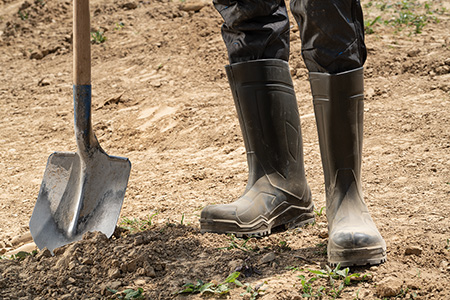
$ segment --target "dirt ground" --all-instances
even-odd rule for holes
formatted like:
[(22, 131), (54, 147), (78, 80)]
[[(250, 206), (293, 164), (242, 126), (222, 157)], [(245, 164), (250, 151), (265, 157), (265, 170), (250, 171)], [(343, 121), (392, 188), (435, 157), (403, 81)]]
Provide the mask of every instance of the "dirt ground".
[[(173, 1), (91, 0), (92, 32), (103, 32), (106, 41), (92, 45), (93, 125), (101, 145), (109, 154), (130, 158), (132, 170), (117, 230), (111, 240), (99, 233), (86, 234), (83, 240), (55, 250), (55, 257), (44, 251), (13, 256), (20, 251), (32, 252), (35, 248), (30, 237), (28, 224), (39, 190), (48, 157), (53, 151), (76, 151), (73, 129), (72, 78), (72, 3), (68, 0), (0, 0), (0, 220), (0, 299), (117, 299), (131, 297), (149, 299), (191, 299), (217, 297), (221, 288), (226, 299), (299, 299), (303, 297), (357, 299), (409, 298), (414, 299), (450, 299), (450, 3), (446, 0), (419, 4), (428, 9), (429, 20), (420, 33), (394, 22), (398, 13), (392, 8), (409, 2), (363, 0), (367, 29), (368, 60), (365, 66), (366, 87), (363, 174), (365, 197), (373, 217), (387, 243), (388, 261), (378, 266), (350, 269), (359, 275), (337, 292), (343, 278), (321, 278), (309, 270), (326, 270), (326, 225), (323, 177), (307, 72), (301, 58), (298, 30), (292, 20), (291, 66), (301, 117), (307, 178), (312, 189), (317, 213), (316, 224), (301, 229), (278, 231), (267, 237), (245, 240), (223, 235), (199, 233), (200, 210), (208, 204), (232, 202), (244, 190), (247, 177), (245, 150), (224, 70), (228, 58), (220, 34), (221, 17), (209, 2), (193, 7), (197, 3)], [(216, 293), (176, 294), (188, 283), (196, 284), (198, 279), (211, 284)], [(239, 281), (250, 286), (252, 294), (231, 282), (220, 285), (231, 273), (240, 271)]]

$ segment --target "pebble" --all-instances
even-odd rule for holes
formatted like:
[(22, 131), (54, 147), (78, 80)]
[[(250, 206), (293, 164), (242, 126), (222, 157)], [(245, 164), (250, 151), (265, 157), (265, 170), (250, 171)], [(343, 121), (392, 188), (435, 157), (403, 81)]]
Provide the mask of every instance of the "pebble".
[(444, 260), (442, 262), (441, 260), (440, 267), (441, 272), (445, 272), (450, 271), (450, 267), (448, 262)]
[(398, 295), (401, 292), (403, 281), (395, 277), (390, 276), (392, 277), (387, 277), (385, 278), (377, 284), (376, 290), (376, 294), (380, 297), (382, 298), (386, 297), (390, 297)]
[(263, 256), (259, 261), (259, 264), (263, 264), (271, 262), (275, 260), (276, 256), (273, 252), (270, 252), (264, 255)]
[(189, 12), (190, 11), (194, 12), (197, 11), (201, 10), (202, 8), (206, 6), (206, 3), (203, 3), (199, 2), (197, 3), (185, 3), (181, 5), (180, 5), (179, 9), (183, 11)]
[(23, 235), (14, 237), (11, 241), (11, 245), (15, 247), (16, 246), (27, 243), (32, 241), (32, 237), (30, 232), (27, 233)]
[(128, 9), (130, 10), (135, 9), (137, 8), (137, 4), (133, 2), (127, 2), (129, 3), (125, 3), (123, 6), (123, 8)]
[(321, 238), (325, 238), (324, 239), (328, 237), (328, 229), (321, 229), (319, 233), (319, 237)]
[(146, 280), (144, 279), (137, 279), (134, 283), (135, 285), (139, 287), (140, 286), (144, 286), (146, 284)]
[(411, 246), (413, 247), (409, 247), (405, 249), (405, 255), (417, 255), (417, 256), (421, 255), (423, 250), (421, 250), (423, 249), (417, 246)]
[(113, 268), (108, 270), (108, 277), (114, 279), (119, 278), (121, 275), (120, 270), (117, 268)]

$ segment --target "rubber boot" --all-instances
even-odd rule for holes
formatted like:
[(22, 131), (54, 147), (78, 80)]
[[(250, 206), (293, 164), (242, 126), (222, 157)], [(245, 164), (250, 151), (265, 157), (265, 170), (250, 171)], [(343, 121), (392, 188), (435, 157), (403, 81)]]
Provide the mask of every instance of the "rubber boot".
[(325, 73), (310, 73), (310, 81), (313, 98), (321, 154), (325, 180), (326, 196), (326, 214), (328, 222), (329, 237), (328, 246), (328, 260), (331, 265), (351, 266), (355, 265), (378, 264), (386, 261), (386, 245), (371, 217), (363, 198), (361, 186), (361, 163), (363, 132), (363, 68), (332, 75)]
[(313, 204), (310, 189), (306, 181), (303, 162), (303, 150), (299, 114), (288, 63), (282, 60), (274, 59), (265, 59), (233, 64), (226, 66), (226, 70), (236, 107), (246, 149), (249, 172), (248, 183), (242, 196), (233, 203), (227, 204), (212, 205), (205, 207), (201, 213), (200, 223), (202, 232), (233, 233), (237, 236), (263, 236), (271, 233), (272, 228), (283, 225), (291, 228), (314, 222)]

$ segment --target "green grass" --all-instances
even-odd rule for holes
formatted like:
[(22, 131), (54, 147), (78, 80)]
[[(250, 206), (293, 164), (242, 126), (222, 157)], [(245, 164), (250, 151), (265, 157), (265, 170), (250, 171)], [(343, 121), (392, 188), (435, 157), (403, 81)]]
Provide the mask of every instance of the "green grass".
[(107, 288), (112, 294), (113, 292), (113, 299), (122, 299), (126, 300), (137, 299), (144, 299), (144, 290), (141, 288), (137, 288), (136, 290), (132, 289), (126, 289), (122, 291), (115, 290), (108, 288)]
[(98, 31), (92, 32), (91, 33), (91, 41), (95, 44), (100, 44), (106, 42), (107, 38), (102, 31), (96, 30)]
[(124, 217), (120, 223), (119, 226), (131, 232), (135, 232), (142, 231), (149, 229), (153, 224), (152, 222), (154, 217), (158, 215), (159, 212), (156, 212), (148, 216), (147, 219), (142, 220), (138, 218), (134, 218), (130, 219), (131, 218)]
[(240, 272), (235, 272), (231, 274), (221, 283), (210, 282), (206, 283), (202, 280), (198, 280), (195, 284), (191, 283), (187, 283), (183, 285), (182, 290), (176, 292), (173, 294), (195, 294), (200, 293), (201, 295), (206, 294), (218, 296), (229, 294), (229, 293), (234, 286), (241, 287), (245, 286), (237, 279), (240, 275)]
[(341, 297), (341, 295), (346, 286), (352, 285), (353, 280), (362, 281), (368, 280), (368, 275), (362, 275), (359, 273), (355, 273), (351, 274), (349, 268), (341, 269), (339, 263), (333, 270), (328, 266), (321, 270), (314, 270), (310, 269), (306, 270), (313, 276), (308, 278), (306, 275), (299, 275), (301, 287), (300, 291), (303, 298), (334, 299)]
[(440, 22), (438, 16), (446, 12), (446, 8), (440, 3), (436, 1), (431, 1), (423, 3), (417, 0), (400, 0), (395, 1), (387, 0), (376, 0), (367, 2), (364, 6), (364, 12), (368, 15), (376, 15), (376, 17), (367, 17), (364, 23), (365, 33), (370, 34), (376, 33), (378, 26), (383, 26), (394, 28), (394, 32), (398, 33), (404, 31), (408, 32), (409, 35), (422, 33), (423, 29), (427, 24)]

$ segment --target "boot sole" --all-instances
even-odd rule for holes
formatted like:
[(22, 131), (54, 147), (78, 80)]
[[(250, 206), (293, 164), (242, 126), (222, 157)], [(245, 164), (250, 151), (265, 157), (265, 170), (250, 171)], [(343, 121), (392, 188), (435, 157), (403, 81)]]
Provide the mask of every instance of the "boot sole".
[(251, 223), (245, 224), (241, 224), (234, 220), (212, 219), (200, 219), (201, 233), (211, 232), (215, 233), (234, 234), (238, 237), (262, 237), (271, 234), (272, 229), (281, 226), (285, 226), (285, 229), (290, 229), (300, 227), (315, 221), (315, 217), (313, 211), (314, 207), (312, 204), (310, 207), (306, 208), (294, 206), (290, 206), (285, 210), (279, 214), (269, 219), (262, 216)]
[(334, 267), (340, 264), (341, 267), (364, 266), (369, 265), (377, 265), (382, 263), (387, 260), (386, 249), (379, 247), (374, 247), (372, 248), (366, 248), (336, 251), (332, 251), (328, 256), (328, 261), (330, 265)]

